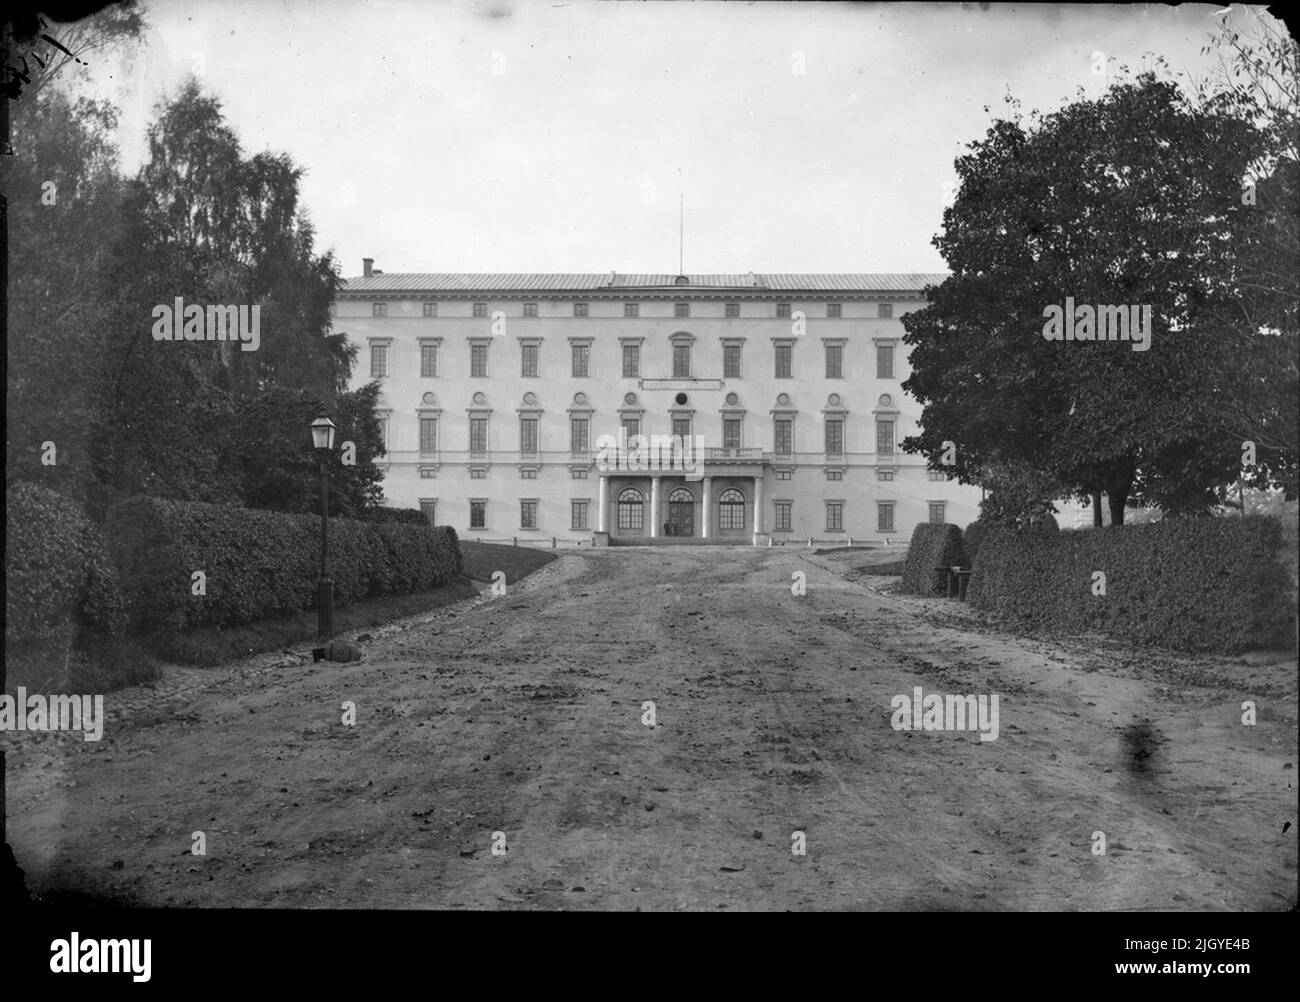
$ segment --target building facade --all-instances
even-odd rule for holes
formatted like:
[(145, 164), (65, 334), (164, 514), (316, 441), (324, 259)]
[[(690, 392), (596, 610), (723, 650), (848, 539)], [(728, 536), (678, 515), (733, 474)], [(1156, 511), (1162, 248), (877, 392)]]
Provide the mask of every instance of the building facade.
[[(624, 274), (383, 274), (366, 258), (362, 276), (347, 280), (335, 301), (335, 327), (361, 349), (352, 388), (379, 379), (386, 448), (385, 504), (423, 508), (437, 524), (452, 524), (465, 538), (594, 540), (652, 538), (723, 542), (906, 541), (918, 521), (968, 523), (978, 516), (979, 491), (928, 469), (922, 457), (901, 452), (900, 443), (916, 430), (921, 408), (900, 389), (909, 372), (900, 316), (923, 305), (922, 288), (944, 276), (923, 274), (636, 275)], [(668, 453), (673, 442), (688, 445), (675, 460)]]

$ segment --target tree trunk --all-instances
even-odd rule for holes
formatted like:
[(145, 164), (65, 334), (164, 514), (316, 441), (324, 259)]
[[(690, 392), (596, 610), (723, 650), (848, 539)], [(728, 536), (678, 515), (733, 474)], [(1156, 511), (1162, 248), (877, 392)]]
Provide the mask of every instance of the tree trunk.
[(1101, 498), (1103, 492), (1099, 491), (1092, 491), (1093, 521), (1094, 527), (1103, 527), (1104, 524)]
[(1127, 495), (1127, 491), (1122, 494), (1107, 492), (1107, 498), (1111, 516), (1111, 522), (1112, 526), (1124, 525), (1124, 518)]

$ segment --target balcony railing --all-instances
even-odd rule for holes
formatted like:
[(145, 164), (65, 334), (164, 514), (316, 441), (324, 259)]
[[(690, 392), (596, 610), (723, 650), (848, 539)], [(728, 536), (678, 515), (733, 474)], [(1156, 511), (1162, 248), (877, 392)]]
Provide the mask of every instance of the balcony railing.
[(726, 460), (762, 461), (764, 451), (758, 447), (706, 447), (705, 452), (705, 459), (711, 461)]

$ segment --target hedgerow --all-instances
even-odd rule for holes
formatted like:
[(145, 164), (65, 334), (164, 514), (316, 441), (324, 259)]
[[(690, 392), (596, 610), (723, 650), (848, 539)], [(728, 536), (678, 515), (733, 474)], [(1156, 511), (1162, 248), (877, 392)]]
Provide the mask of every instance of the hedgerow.
[(938, 524), (920, 523), (915, 526), (905, 562), (900, 588), (903, 592), (922, 595), (943, 594), (946, 588), (946, 575), (935, 572), (937, 567), (965, 566), (967, 562), (962, 540), (962, 532), (958, 526), (948, 523)]

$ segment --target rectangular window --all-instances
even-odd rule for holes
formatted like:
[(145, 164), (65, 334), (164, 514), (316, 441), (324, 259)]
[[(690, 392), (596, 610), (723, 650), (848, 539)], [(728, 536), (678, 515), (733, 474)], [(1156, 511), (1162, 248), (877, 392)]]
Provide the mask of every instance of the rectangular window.
[(520, 418), (520, 452), (525, 453), (534, 453), (538, 451), (538, 419), (530, 417)]
[(826, 529), (829, 531), (843, 531), (843, 502), (833, 501), (828, 501), (826, 504)]
[(437, 419), (421, 417), (420, 422), (420, 454), (437, 454)]
[(437, 302), (427, 302), (422, 304), (423, 317), (437, 317)]
[(843, 455), (843, 420), (838, 418), (827, 418), (824, 425), (825, 431), (825, 454), (830, 455)]
[(792, 528), (792, 501), (774, 501), (775, 512), (774, 525), (774, 531), (790, 531)]
[(388, 344), (371, 344), (370, 349), (370, 374), (372, 378), (388, 376)]
[(723, 447), (729, 449), (737, 449), (741, 447), (742, 422), (740, 418), (723, 418)]
[(947, 481), (948, 477), (943, 471), (928, 471), (928, 479), (933, 482), (940, 482)]
[(725, 306), (725, 316), (728, 318), (738, 318), (740, 315), (740, 303), (727, 303)]
[(537, 479), (537, 475), (538, 471), (535, 469), (521, 469), (520, 472), (521, 479)]
[(932, 501), (928, 503), (929, 511), (929, 520), (931, 524), (941, 524), (945, 522), (946, 504), (943, 502)]
[(572, 344), (572, 377), (577, 378), (589, 377), (589, 344)]
[(828, 303), (826, 309), (827, 309), (827, 318), (840, 318), (842, 315), (842, 308), (841, 304), (835, 303)]
[(589, 418), (571, 418), (571, 453), (586, 453), (589, 449)]
[(372, 316), (378, 318), (387, 316), (388, 305), (385, 303), (374, 303), (372, 306)]
[(883, 318), (892, 318), (893, 314), (893, 304), (887, 303), (882, 303), (878, 305), (878, 317)]
[(792, 345), (775, 345), (775, 378), (791, 378), (792, 358)]
[(741, 346), (737, 344), (728, 344), (723, 346), (724, 356), (724, 378), (741, 378)]
[(688, 447), (691, 436), (691, 417), (672, 417), (672, 433), (674, 437), (682, 441), (684, 447)]
[(690, 316), (690, 302), (678, 302), (674, 304), (674, 316), (678, 318), (686, 318)]
[(484, 302), (477, 302), (472, 304), (472, 316), (476, 318), (486, 318), (488, 304)]
[(784, 471), (776, 471), (775, 475), (775, 479), (780, 480), (792, 480), (792, 475), (791, 471), (786, 470)]
[(878, 469), (876, 473), (878, 481), (893, 481), (895, 478), (895, 473), (891, 470), (882, 470)]
[(438, 376), (438, 344), (421, 344), (421, 378), (433, 378)]
[(437, 471), (435, 468), (423, 467), (420, 470), (420, 479), (436, 479)]
[(380, 431), (380, 439), (386, 450), (389, 444), (389, 420), (386, 416), (379, 419)]
[(537, 378), (538, 372), (539, 346), (535, 344), (522, 344), (521, 349), (522, 354), (521, 363), (521, 376), (527, 378)]
[(427, 519), (430, 525), (436, 524), (436, 502), (423, 500), (420, 503), (420, 509)]
[(843, 470), (828, 470), (825, 471), (825, 479), (828, 481), (843, 481)]
[(792, 453), (793, 427), (793, 419), (787, 418), (776, 418), (774, 424), (774, 450), (777, 454), (788, 455)]
[(640, 344), (623, 344), (623, 359), (622, 372), (624, 378), (640, 378)]
[(791, 303), (778, 303), (776, 306), (776, 314), (777, 318), (791, 318)]
[(877, 420), (877, 453), (882, 454), (894, 454), (894, 420)]
[(632, 318), (639, 317), (639, 303), (633, 302), (624, 303), (624, 318)]
[(523, 317), (532, 317), (534, 318), (538, 316), (538, 303), (523, 303)]
[(826, 347), (826, 378), (843, 378), (843, 345), (829, 344)]
[(537, 508), (538, 502), (535, 500), (520, 500), (520, 527), (523, 529), (537, 529)]
[(487, 432), (488, 418), (471, 418), (469, 423), (470, 437), (469, 447), (471, 452), (482, 453), (487, 452)]
[(877, 370), (877, 379), (894, 379), (894, 346), (890, 344), (878, 344), (876, 348)]
[(633, 437), (640, 434), (640, 419), (636, 417), (626, 417), (621, 419), (621, 425), (626, 441), (630, 442)]
[(588, 317), (589, 313), (589, 304), (585, 303), (574, 303), (573, 309), (574, 309), (573, 315), (576, 317)]
[(690, 344), (674, 344), (673, 349), (673, 378), (690, 378), (691, 374), (690, 357)]
[(471, 346), (471, 378), (487, 378), (488, 344), (476, 344)]
[(877, 531), (894, 531), (894, 510), (895, 506), (894, 502), (877, 502)]
[(486, 524), (486, 500), (470, 500), (470, 528), (485, 528)]
[(585, 500), (575, 500), (571, 502), (571, 530), (588, 530), (588, 508), (589, 502)]
[(470, 471), (470, 479), (487, 479), (487, 470), (483, 468), (472, 468)]
[(584, 480), (588, 479), (588, 471), (585, 469), (571, 469), (571, 479), (578, 480)]

